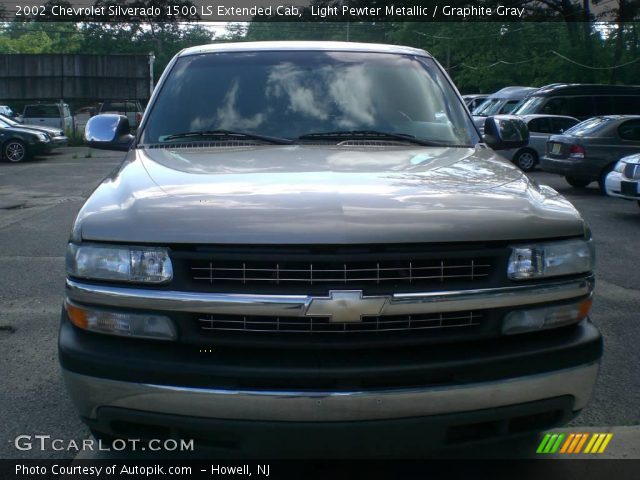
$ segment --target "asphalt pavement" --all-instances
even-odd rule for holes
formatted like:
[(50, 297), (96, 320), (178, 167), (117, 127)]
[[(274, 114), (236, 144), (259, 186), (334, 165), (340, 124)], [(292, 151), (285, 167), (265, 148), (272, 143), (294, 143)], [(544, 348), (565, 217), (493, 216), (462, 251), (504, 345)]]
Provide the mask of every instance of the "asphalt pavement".
[[(16, 450), (13, 439), (19, 435), (49, 435), (60, 438), (81, 440), (88, 437), (89, 432), (78, 419), (62, 383), (57, 360), (56, 340), (64, 283), (64, 252), (72, 222), (82, 203), (95, 187), (122, 160), (122, 153), (91, 150), (84, 148), (63, 148), (53, 156), (19, 164), (0, 163), (0, 334), (0, 402), (2, 414), (0, 433), (0, 458), (69, 458), (68, 452)], [(550, 185), (571, 200), (591, 226), (597, 250), (597, 292), (591, 318), (602, 331), (605, 341), (605, 352), (597, 385), (592, 400), (583, 413), (568, 426), (569, 431), (615, 431), (617, 438), (626, 440), (611, 443), (607, 455), (617, 458), (640, 458), (638, 448), (628, 446), (640, 443), (640, 411), (640, 256), (637, 251), (640, 234), (640, 208), (637, 203), (601, 196), (595, 184), (584, 190), (573, 189), (559, 176), (534, 171), (530, 176), (540, 183)]]

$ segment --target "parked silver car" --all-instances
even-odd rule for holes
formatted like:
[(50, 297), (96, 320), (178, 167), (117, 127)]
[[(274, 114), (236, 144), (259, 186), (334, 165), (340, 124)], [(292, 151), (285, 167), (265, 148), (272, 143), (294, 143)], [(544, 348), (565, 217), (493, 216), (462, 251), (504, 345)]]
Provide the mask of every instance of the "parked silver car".
[(519, 117), (527, 124), (530, 134), (528, 147), (501, 151), (500, 154), (511, 161), (524, 171), (530, 171), (534, 169), (545, 152), (547, 142), (550, 136), (554, 134), (560, 134), (579, 123), (578, 119), (572, 117), (551, 115), (533, 114)]
[(613, 170), (607, 176), (605, 181), (606, 193), (611, 196), (622, 198), (628, 200), (637, 200), (640, 207), (640, 153), (625, 157), (618, 161)]
[(640, 151), (640, 115), (611, 115), (595, 117), (578, 124), (560, 135), (555, 135), (550, 138), (547, 144), (546, 153), (541, 159), (540, 166), (545, 171), (564, 175), (568, 183), (576, 188), (584, 188), (594, 181), (598, 181), (601, 191), (605, 194), (605, 179), (607, 175), (621, 158)]

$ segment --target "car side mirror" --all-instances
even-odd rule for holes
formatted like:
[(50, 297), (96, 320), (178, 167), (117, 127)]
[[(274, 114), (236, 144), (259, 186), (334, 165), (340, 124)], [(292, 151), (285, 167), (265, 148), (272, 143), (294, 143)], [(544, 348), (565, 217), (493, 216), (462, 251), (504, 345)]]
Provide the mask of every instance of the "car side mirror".
[(528, 145), (529, 139), (529, 133), (527, 125), (518, 117), (511, 115), (496, 115), (486, 119), (484, 125), (484, 141), (488, 146), (494, 150), (503, 150), (523, 147)]
[(130, 131), (129, 119), (125, 116), (114, 114), (102, 114), (91, 117), (88, 121), (85, 127), (85, 139), (88, 145), (93, 148), (107, 150), (125, 151), (129, 150), (134, 138)]

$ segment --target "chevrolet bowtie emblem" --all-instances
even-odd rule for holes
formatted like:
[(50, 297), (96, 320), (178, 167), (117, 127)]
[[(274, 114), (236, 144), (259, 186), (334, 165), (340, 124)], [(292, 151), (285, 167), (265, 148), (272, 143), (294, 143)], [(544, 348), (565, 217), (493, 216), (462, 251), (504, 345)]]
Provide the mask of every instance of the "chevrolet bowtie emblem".
[(363, 292), (360, 290), (331, 290), (328, 297), (313, 297), (305, 313), (306, 316), (329, 316), (331, 322), (341, 323), (354, 322), (361, 322), (363, 316), (375, 316), (380, 314), (384, 307), (391, 298), (388, 296), (371, 296), (363, 297)]

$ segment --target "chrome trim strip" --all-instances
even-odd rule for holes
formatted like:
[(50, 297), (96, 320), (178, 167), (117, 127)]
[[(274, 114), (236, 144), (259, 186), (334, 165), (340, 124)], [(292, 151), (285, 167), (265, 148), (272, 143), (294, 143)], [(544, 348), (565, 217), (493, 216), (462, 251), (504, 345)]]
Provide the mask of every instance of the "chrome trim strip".
[(332, 391), (259, 391), (189, 388), (125, 382), (86, 376), (63, 370), (63, 377), (80, 414), (88, 418), (96, 418), (98, 408), (105, 406), (118, 407), (150, 412), (211, 418), (264, 421), (352, 421), (406, 418), (470, 411), (511, 405), (566, 395), (574, 396), (574, 410), (579, 410), (587, 404), (595, 383), (599, 366), (596, 362), (573, 368), (505, 380), (453, 386), (371, 391), (336, 392)]
[[(305, 316), (314, 297), (302, 295), (273, 295), (184, 292), (88, 284), (66, 279), (66, 291), (69, 299), (81, 303), (126, 308), (150, 309), (176, 312), (209, 313), (295, 317)], [(399, 315), (477, 310), (543, 303), (582, 297), (592, 293), (595, 279), (591, 276), (575, 280), (567, 280), (550, 283), (497, 288), (437, 292), (393, 294), (381, 310), (380, 315)]]

